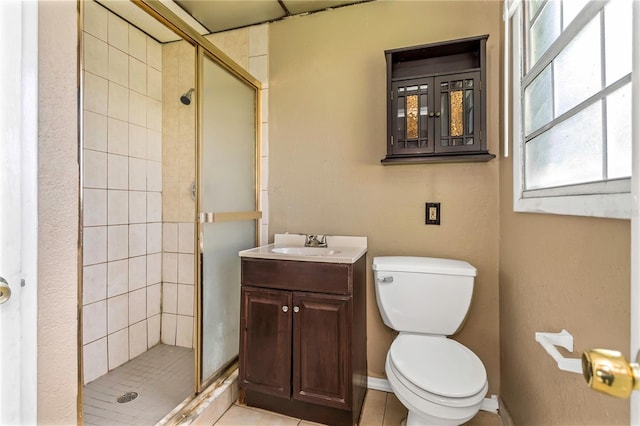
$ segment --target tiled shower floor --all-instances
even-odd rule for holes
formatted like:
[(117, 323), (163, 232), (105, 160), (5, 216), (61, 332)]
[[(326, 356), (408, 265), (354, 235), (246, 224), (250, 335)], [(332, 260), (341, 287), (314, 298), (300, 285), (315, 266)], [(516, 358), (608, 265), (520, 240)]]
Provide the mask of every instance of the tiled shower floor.
[[(86, 385), (84, 389), (84, 425), (154, 425), (194, 392), (194, 353), (192, 349), (160, 344), (139, 356)], [(138, 392), (138, 397), (128, 403), (118, 403), (117, 398), (128, 392)]]

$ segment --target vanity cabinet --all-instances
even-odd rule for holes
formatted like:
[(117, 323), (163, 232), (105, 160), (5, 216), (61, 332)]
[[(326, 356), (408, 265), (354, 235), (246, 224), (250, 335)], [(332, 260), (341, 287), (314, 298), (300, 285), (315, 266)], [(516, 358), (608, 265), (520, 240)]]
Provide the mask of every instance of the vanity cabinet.
[(353, 425), (358, 421), (366, 389), (366, 310), (365, 289), (366, 281), (365, 260), (364, 256), (352, 264), (242, 258), (242, 284), (239, 377), (241, 394), (247, 404), (292, 416), (332, 425)]

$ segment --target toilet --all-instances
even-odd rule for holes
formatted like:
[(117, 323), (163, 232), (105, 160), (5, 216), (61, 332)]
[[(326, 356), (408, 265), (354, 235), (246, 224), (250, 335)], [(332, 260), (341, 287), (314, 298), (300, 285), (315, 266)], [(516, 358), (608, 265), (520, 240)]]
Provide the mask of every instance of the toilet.
[(390, 386), (396, 396), (408, 410), (407, 425), (461, 425), (477, 414), (487, 393), (488, 387), (486, 371), (480, 359), (472, 351), (456, 341), (446, 337), (456, 333), (465, 321), (471, 303), (476, 268), (466, 262), (457, 260), (421, 257), (390, 256), (373, 258), (373, 267), (377, 302), (384, 324), (399, 332), (387, 353), (385, 369)]

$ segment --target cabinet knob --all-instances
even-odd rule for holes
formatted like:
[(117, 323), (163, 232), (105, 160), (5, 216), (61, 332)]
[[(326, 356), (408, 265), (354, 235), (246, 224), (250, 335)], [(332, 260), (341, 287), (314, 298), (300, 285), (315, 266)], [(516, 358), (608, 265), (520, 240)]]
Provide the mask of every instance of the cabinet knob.
[(428, 116), (431, 117), (435, 116), (434, 115), (434, 112), (429, 112)]
[(299, 312), (300, 308), (298, 306), (294, 306), (293, 310), (295, 313)]
[(435, 115), (436, 117), (440, 117), (441, 115), (441, 113), (440, 112), (436, 112)]
[(282, 307), (282, 311), (286, 313), (287, 311), (288, 313), (289, 307), (285, 305), (283, 306)]

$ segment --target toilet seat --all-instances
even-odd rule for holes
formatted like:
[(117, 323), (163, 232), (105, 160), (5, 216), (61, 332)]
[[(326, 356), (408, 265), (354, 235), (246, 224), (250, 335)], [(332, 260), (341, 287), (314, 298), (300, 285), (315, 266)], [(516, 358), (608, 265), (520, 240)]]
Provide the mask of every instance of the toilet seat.
[(399, 374), (388, 354), (385, 366), (387, 377), (395, 394), (403, 402), (402, 396), (414, 400), (413, 407), (431, 407), (430, 411), (434, 409), (437, 411), (463, 410), (472, 409), (475, 414), (482, 403), (488, 390), (488, 382), (486, 382), (481, 391), (472, 396), (461, 398), (455, 398), (447, 397), (426, 391), (416, 386), (400, 373)]
[(442, 336), (419, 335), (406, 333), (401, 333), (394, 341), (388, 353), (388, 367), (392, 369), (395, 376), (406, 387), (421, 398), (451, 407), (465, 407), (472, 406), (483, 400), (488, 388), (486, 372), (480, 359), (470, 350), (460, 343)]
[(439, 425), (444, 426), (454, 426), (463, 424), (475, 416), (479, 410), (483, 402), (483, 396), (486, 392), (488, 388), (488, 383), (476, 404), (467, 406), (454, 406), (450, 398), (448, 401), (434, 401), (438, 397), (432, 394), (430, 398), (425, 398), (427, 392), (422, 392), (416, 393), (414, 389), (409, 388), (406, 383), (390, 364), (390, 357), (387, 356), (386, 365), (387, 379), (392, 390), (401, 403), (409, 410), (409, 414), (406, 425), (409, 426)]

